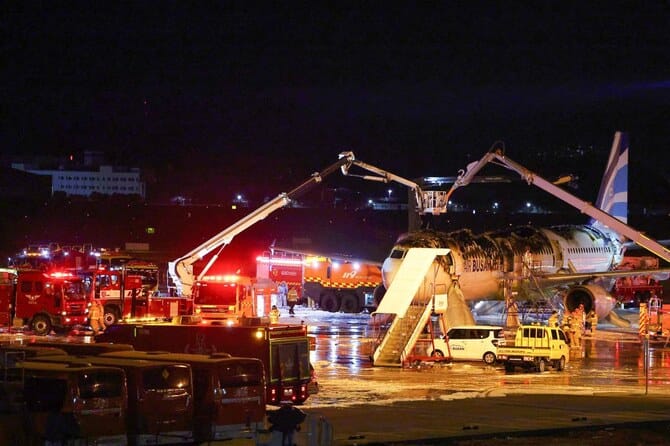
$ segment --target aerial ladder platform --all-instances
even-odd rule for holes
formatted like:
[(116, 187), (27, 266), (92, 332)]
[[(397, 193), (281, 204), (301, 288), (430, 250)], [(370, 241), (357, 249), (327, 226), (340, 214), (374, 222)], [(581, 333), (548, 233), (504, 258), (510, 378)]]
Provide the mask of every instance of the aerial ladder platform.
[(435, 310), (434, 301), (436, 297), (436, 290), (441, 288), (446, 289), (445, 284), (437, 284), (429, 280), (429, 271), (437, 257), (447, 255), (450, 250), (445, 248), (411, 248), (406, 254), (401, 265), (383, 299), (374, 313), (373, 317), (380, 315), (393, 315), (392, 322), (379, 333), (377, 344), (371, 356), (374, 366), (401, 367), (406, 359), (410, 356), (415, 345), (430, 319), (431, 315)]

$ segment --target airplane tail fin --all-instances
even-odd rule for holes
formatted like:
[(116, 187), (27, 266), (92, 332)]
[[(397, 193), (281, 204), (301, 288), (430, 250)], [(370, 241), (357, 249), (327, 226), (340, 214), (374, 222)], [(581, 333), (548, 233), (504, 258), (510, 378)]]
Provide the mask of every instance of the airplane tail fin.
[[(596, 206), (603, 211), (611, 215), (624, 223), (627, 223), (628, 211), (628, 161), (629, 145), (628, 134), (618, 131), (615, 134), (613, 143), (610, 154), (597, 199)], [(600, 224), (595, 221), (590, 222), (597, 226)]]

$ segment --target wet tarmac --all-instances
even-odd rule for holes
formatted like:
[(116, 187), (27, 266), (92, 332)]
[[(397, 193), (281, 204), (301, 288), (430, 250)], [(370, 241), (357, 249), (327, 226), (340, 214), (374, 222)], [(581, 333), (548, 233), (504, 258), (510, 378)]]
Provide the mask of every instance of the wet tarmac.
[(310, 332), (317, 338), (316, 349), (311, 356), (319, 381), (319, 393), (311, 396), (303, 408), (306, 412), (327, 418), (333, 424), (334, 444), (550, 444), (641, 444), (626, 439), (645, 438), (645, 444), (670, 444), (669, 430), (650, 428), (670, 419), (670, 345), (665, 338), (649, 342), (648, 368), (645, 368), (645, 346), (637, 332), (637, 314), (633, 311), (622, 311), (621, 316), (633, 322), (627, 330), (601, 323), (595, 333), (584, 336), (581, 349), (572, 349), (571, 359), (564, 372), (550, 371), (542, 373), (506, 372), (501, 365), (488, 366), (481, 362), (424, 363), (417, 367), (380, 368), (371, 366), (369, 345), (376, 335), (367, 315), (326, 314), (300, 309), (296, 316), (310, 325)]

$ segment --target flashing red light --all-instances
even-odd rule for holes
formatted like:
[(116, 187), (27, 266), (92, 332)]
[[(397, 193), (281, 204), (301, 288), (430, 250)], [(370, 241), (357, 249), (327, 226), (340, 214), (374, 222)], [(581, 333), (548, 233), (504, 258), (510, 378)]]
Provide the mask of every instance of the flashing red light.
[(282, 258), (263, 256), (257, 256), (256, 259), (257, 262), (265, 264), (279, 265), (288, 266), (302, 266), (304, 262), (299, 259)]
[(234, 283), (238, 282), (240, 278), (239, 277), (238, 275), (212, 275), (210, 276), (204, 276), (202, 280), (204, 281), (217, 282), (225, 282)]
[(75, 276), (71, 273), (67, 272), (53, 272), (48, 275), (52, 278), (62, 279), (63, 278), (72, 278)]

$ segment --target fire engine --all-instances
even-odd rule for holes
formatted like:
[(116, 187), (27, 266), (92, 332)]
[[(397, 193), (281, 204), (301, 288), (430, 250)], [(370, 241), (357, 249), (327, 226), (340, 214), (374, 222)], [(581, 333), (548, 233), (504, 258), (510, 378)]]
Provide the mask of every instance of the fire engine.
[[(652, 295), (662, 299), (663, 295), (663, 286), (660, 282), (658, 275), (648, 275), (642, 274), (637, 276), (627, 277), (621, 277), (616, 280), (611, 291), (612, 296), (616, 298), (618, 303), (624, 307), (638, 307), (641, 302), (647, 302)], [(616, 270), (630, 270), (659, 269), (659, 258), (650, 256), (624, 256), (622, 263)]]
[(270, 306), (270, 296), (276, 292), (275, 285), (268, 281), (256, 280), (249, 277), (235, 274), (225, 275), (207, 275), (196, 281), (192, 289), (193, 302), (192, 300), (193, 314), (209, 320), (235, 318), (242, 316), (247, 317), (256, 317), (266, 315)]
[(307, 300), (318, 308), (331, 312), (357, 313), (364, 309), (374, 310), (379, 302), (375, 298), (375, 290), (381, 283), (381, 271), (379, 263), (358, 261), (347, 259), (337, 259), (325, 256), (306, 254), (300, 254), (273, 250), (257, 257), (257, 277), (271, 279), (279, 286), (289, 289), (294, 288), (302, 298)]
[(662, 299), (663, 297), (663, 285), (651, 277), (647, 276), (636, 276), (632, 278), (621, 278), (617, 280), (612, 290), (612, 294), (623, 307), (638, 307), (643, 302), (647, 302), (652, 295)]
[(108, 342), (134, 345), (135, 350), (150, 351), (164, 351), (176, 353), (191, 353), (212, 355), (226, 353), (236, 357), (258, 358), (263, 362), (267, 385), (266, 392), (268, 404), (276, 405), (286, 401), (301, 405), (308, 397), (308, 386), (312, 378), (309, 358), (310, 342), (305, 325), (244, 325), (231, 322), (206, 321), (196, 317), (184, 317), (177, 323), (162, 323), (156, 322), (134, 323), (121, 322), (110, 327), (96, 338), (96, 342)]
[(105, 326), (111, 326), (121, 319), (134, 318), (165, 318), (185, 314), (191, 314), (190, 301), (174, 297), (161, 297), (157, 295), (158, 285), (158, 267), (155, 263), (138, 260), (130, 260), (117, 267), (100, 266), (94, 271), (89, 279), (88, 297), (99, 301), (104, 309)]
[(12, 269), (0, 268), (0, 323), (10, 326), (18, 321), (29, 326), (36, 335), (48, 335), (52, 329), (63, 329), (85, 324), (87, 320), (87, 302), (82, 279), (71, 273), (63, 272), (47, 272), (31, 269)]

